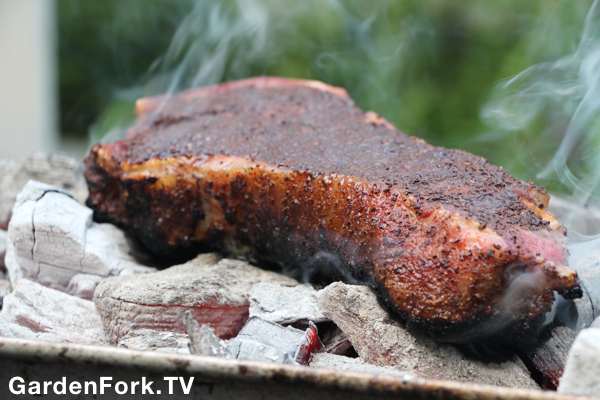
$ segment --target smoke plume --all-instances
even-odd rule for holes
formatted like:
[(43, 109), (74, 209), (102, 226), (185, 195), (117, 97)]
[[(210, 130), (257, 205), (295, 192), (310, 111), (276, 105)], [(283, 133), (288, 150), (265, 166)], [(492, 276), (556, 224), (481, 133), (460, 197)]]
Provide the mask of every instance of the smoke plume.
[[(532, 145), (544, 149), (545, 155), (539, 155), (544, 162), (537, 176), (542, 182), (558, 182), (553, 188), (567, 198), (570, 206), (575, 210), (600, 207), (600, 2), (596, 0), (586, 16), (580, 42), (574, 52), (553, 61), (544, 62), (530, 67), (499, 85), (493, 98), (483, 109), (483, 117), (488, 124), (506, 135), (528, 129), (539, 129), (538, 143)], [(600, 233), (600, 226), (595, 226), (596, 232), (583, 232), (577, 219), (590, 215), (586, 212), (562, 214), (562, 222), (567, 225), (571, 238), (582, 239), (584, 235)], [(534, 156), (530, 166), (535, 168), (537, 161)]]

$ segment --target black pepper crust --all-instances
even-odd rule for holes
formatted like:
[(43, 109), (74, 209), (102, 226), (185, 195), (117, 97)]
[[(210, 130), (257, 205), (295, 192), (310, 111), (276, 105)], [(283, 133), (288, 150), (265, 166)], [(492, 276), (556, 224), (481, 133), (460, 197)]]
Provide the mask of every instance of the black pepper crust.
[(404, 193), (414, 197), (417, 209), (442, 204), (499, 231), (516, 224), (534, 231), (547, 224), (521, 203), (519, 198), (533, 191), (545, 196), (543, 189), (513, 178), (502, 168), (491, 164), (481, 157), (462, 151), (435, 147), (419, 139), (405, 135), (389, 124), (366, 121), (364, 112), (357, 108), (350, 98), (307, 87), (263, 87), (249, 85), (237, 90), (216, 92), (187, 100), (184, 96), (171, 99), (158, 111), (143, 116), (128, 134), (133, 137), (124, 153), (119, 155), (119, 162), (139, 163), (158, 157), (186, 156), (193, 157), (202, 154), (214, 154), (238, 156), (316, 175), (335, 174), (358, 177), (377, 184), (384, 188), (397, 188)]

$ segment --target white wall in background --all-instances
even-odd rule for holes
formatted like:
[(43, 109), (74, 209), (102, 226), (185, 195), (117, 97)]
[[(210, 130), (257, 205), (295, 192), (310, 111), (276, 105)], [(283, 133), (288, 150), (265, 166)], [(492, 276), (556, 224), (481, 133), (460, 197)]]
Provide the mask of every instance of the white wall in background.
[(35, 151), (48, 151), (55, 149), (57, 141), (55, 52), (55, 5), (53, 0), (0, 0), (0, 158), (20, 159)]

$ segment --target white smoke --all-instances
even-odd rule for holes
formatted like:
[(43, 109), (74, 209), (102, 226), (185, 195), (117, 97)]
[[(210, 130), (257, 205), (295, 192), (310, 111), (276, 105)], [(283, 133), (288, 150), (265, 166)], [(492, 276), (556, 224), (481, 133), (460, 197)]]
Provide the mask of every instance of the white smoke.
[[(550, 157), (539, 171), (538, 178), (544, 180), (554, 180), (560, 182), (563, 190), (567, 192), (569, 206), (580, 212), (560, 216), (570, 232), (571, 238), (590, 239), (589, 232), (583, 232), (580, 219), (590, 215), (584, 210), (600, 207), (600, 2), (595, 0), (585, 19), (580, 43), (574, 52), (554, 61), (546, 62), (530, 67), (500, 85), (493, 100), (484, 107), (482, 114), (485, 121), (505, 133), (515, 133), (534, 126), (542, 128), (537, 143), (532, 144), (545, 148)], [(600, 234), (600, 226), (595, 226), (593, 233)], [(531, 159), (531, 166), (535, 167), (536, 159)]]
[(224, 2), (202, 1), (196, 3), (192, 10), (179, 25), (165, 54), (150, 69), (151, 78), (147, 85), (147, 90), (158, 93), (171, 92), (187, 88), (219, 82), (223, 79), (225, 71), (229, 70), (232, 76), (243, 76), (249, 66), (259, 58), (265, 56), (270, 20), (265, 2), (254, 0), (237, 0), (230, 6), (226, 6)]
[[(150, 65), (144, 77), (130, 87), (115, 90), (114, 97), (131, 102), (145, 96), (172, 94), (186, 89), (218, 83), (226, 79), (232, 80), (273, 73), (293, 77), (313, 77), (344, 86), (345, 72), (361, 70), (363, 79), (352, 84), (359, 97), (368, 95), (368, 102), (386, 104), (390, 96), (385, 94), (387, 86), (397, 74), (397, 69), (409, 55), (403, 47), (405, 37), (398, 37), (391, 41), (374, 40), (376, 22), (384, 17), (391, 2), (387, 0), (365, 7), (353, 7), (341, 0), (309, 0), (285, 3), (275, 0), (204, 0), (190, 3), (190, 10), (177, 26), (166, 52)], [(301, 55), (297, 68), (288, 58), (283, 69), (279, 63), (282, 57), (296, 57), (294, 48), (315, 55), (312, 64), (306, 65)], [(406, 32), (401, 35), (411, 35), (417, 22), (407, 23)], [(331, 41), (332, 32), (341, 32), (338, 39)], [(310, 24), (323, 25), (312, 33)]]
[[(155, 115), (159, 115), (172, 94), (182, 90), (221, 82), (227, 76), (232, 79), (247, 77), (253, 66), (270, 57), (273, 49), (269, 40), (273, 37), (274, 19), (268, 1), (254, 0), (237, 0), (226, 2), (216, 0), (190, 1), (190, 10), (179, 23), (164, 54), (150, 65), (146, 74), (139, 81), (130, 87), (115, 89), (114, 99), (128, 103), (147, 96), (163, 95), (164, 103), (156, 109)], [(98, 133), (102, 142), (112, 142), (122, 138), (131, 121), (129, 117), (113, 122), (113, 126), (93, 128), (90, 134), (90, 145), (98, 141)], [(124, 4), (124, 10), (130, 5)]]

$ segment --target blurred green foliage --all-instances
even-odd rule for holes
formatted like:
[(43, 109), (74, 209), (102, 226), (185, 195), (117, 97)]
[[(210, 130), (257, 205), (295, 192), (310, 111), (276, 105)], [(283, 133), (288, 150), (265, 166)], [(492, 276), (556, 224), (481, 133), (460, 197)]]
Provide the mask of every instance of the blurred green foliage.
[[(540, 136), (542, 121), (535, 122), (525, 131), (506, 137), (481, 121), (480, 112), (498, 83), (533, 64), (554, 59), (572, 51), (578, 43), (584, 17), (592, 1), (550, 0), (450, 0), (354, 1), (310, 0), (298, 1), (108, 0), (98, 1), (58, 0), (60, 69), (60, 97), (62, 130), (65, 135), (86, 134), (92, 129), (96, 138), (132, 117), (132, 102), (135, 97), (188, 86), (264, 74), (318, 79), (345, 87), (362, 108), (379, 112), (406, 132), (420, 136), (435, 144), (462, 148), (483, 155), (524, 178), (532, 178), (536, 168), (545, 161), (528, 157), (527, 147), (543, 148), (547, 144)], [(200, 76), (195, 72), (208, 65), (213, 69)]]

